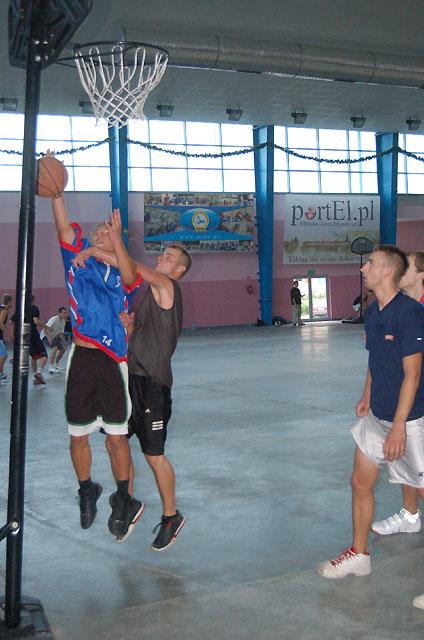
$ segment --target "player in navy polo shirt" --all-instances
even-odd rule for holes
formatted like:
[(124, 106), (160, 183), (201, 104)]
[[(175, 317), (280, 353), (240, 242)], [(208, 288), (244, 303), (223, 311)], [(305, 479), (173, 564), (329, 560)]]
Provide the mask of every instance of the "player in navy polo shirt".
[[(128, 391), (127, 346), (126, 332), (118, 315), (128, 309), (127, 299), (140, 283), (141, 278), (135, 269), (123, 278), (116, 267), (93, 257), (88, 260), (83, 268), (78, 268), (72, 263), (79, 251), (91, 245), (83, 236), (80, 226), (69, 222), (64, 198), (61, 194), (52, 199), (53, 213), (61, 247), (65, 271), (65, 279), (70, 297), (70, 308), (74, 342), (68, 359), (65, 404), (72, 460), (79, 483), (80, 520), (82, 528), (87, 529), (93, 524), (97, 510), (96, 504), (102, 492), (101, 484), (91, 481), (91, 465), (92, 457), (89, 439), (89, 434), (102, 428), (106, 435), (106, 445), (118, 490), (110, 496), (112, 511), (108, 524), (110, 532), (121, 542), (130, 533), (143, 510), (144, 505), (129, 494), (130, 454), (127, 437), (131, 404)], [(105, 222), (98, 226), (93, 235), (93, 245), (106, 249), (114, 250)]]
[(383, 465), (387, 464), (390, 482), (415, 486), (424, 498), (424, 386), (423, 363), (424, 341), (424, 309), (418, 302), (400, 292), (398, 284), (408, 268), (407, 255), (396, 247), (384, 245), (373, 252), (362, 270), (367, 288), (374, 291), (377, 300), (367, 308), (364, 318), (366, 337), (366, 347), (369, 352), (368, 370), (363, 394), (356, 407), (356, 414), (360, 419), (351, 429), (356, 445), (352, 483), (353, 542), (351, 546), (334, 559), (322, 564), (319, 569), (325, 578), (342, 578), (349, 574), (364, 576), (371, 572), (370, 556), (368, 550), (368, 536), (374, 512), (374, 486)]

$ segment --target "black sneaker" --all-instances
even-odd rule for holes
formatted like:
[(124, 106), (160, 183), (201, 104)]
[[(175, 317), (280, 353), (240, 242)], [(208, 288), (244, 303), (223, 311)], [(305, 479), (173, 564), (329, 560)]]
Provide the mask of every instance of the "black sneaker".
[(169, 547), (175, 540), (185, 523), (185, 519), (183, 515), (177, 511), (175, 516), (162, 516), (161, 522), (154, 528), (153, 533), (155, 533), (159, 527), (159, 532), (152, 544), (150, 548), (154, 551), (162, 551)]
[(108, 526), (111, 533), (116, 536), (117, 542), (123, 542), (131, 533), (134, 527), (144, 510), (144, 504), (140, 501), (132, 497), (128, 494), (123, 494), (116, 492), (109, 497), (109, 503), (112, 509), (112, 512), (108, 522)]
[(82, 529), (88, 529), (93, 523), (97, 513), (97, 508), (96, 503), (102, 493), (102, 486), (97, 483), (92, 483), (90, 489), (86, 491), (78, 490), (80, 509), (80, 521)]

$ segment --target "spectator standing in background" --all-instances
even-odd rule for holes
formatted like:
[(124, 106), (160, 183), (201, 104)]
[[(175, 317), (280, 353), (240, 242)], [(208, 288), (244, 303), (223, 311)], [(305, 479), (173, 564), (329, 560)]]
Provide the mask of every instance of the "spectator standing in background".
[(297, 280), (295, 280), (291, 289), (290, 294), (292, 309), (292, 324), (295, 328), (295, 326), (301, 326), (305, 324), (301, 320), (301, 303), (302, 295), (298, 287), (299, 283)]

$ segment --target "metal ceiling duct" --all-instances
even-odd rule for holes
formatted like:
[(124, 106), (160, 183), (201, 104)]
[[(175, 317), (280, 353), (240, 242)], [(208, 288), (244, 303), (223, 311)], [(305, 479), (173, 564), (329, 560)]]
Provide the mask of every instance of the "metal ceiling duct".
[(131, 30), (126, 34), (129, 39), (143, 40), (166, 49), (170, 55), (169, 66), (266, 74), (340, 81), (378, 84), (420, 88), (424, 88), (424, 58), (412, 56), (400, 56), (386, 53), (291, 43), (267, 42), (242, 39), (238, 36), (196, 35), (194, 40), (192, 34), (180, 35), (185, 41), (179, 40), (174, 33), (150, 32), (140, 39), (140, 31)]

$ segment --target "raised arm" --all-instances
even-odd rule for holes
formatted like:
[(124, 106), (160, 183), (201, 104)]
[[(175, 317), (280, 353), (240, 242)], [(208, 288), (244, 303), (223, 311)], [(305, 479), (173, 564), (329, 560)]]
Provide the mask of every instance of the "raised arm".
[(74, 232), (69, 221), (65, 201), (63, 194), (60, 194), (52, 199), (52, 206), (55, 223), (59, 238), (62, 242), (72, 243), (74, 236)]
[(120, 215), (119, 211), (115, 210), (112, 215), (109, 225), (110, 229), (110, 234), (114, 247), (115, 254), (118, 262), (118, 266), (121, 272), (122, 277), (124, 278), (124, 273), (140, 273), (143, 279), (150, 284), (151, 287), (157, 291), (159, 298), (159, 305), (164, 308), (168, 308), (172, 306), (174, 289), (171, 279), (166, 275), (159, 273), (144, 265), (133, 260), (129, 255), (122, 240), (122, 228)]

